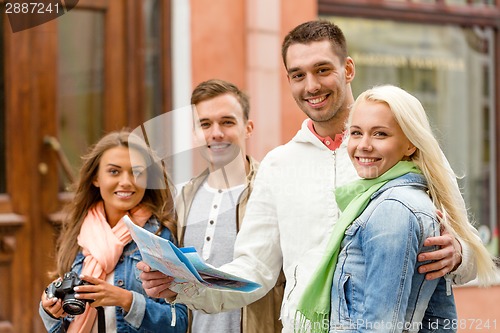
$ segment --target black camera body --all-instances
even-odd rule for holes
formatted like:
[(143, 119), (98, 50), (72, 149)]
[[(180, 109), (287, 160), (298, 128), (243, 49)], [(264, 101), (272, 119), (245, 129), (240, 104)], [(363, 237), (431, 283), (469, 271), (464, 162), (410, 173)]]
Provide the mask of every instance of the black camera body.
[(89, 300), (81, 300), (74, 297), (75, 294), (74, 287), (82, 285), (89, 285), (90, 283), (80, 279), (76, 273), (71, 271), (64, 274), (63, 279), (54, 281), (47, 287), (46, 292), (48, 298), (56, 297), (62, 300), (62, 307), (65, 312), (70, 315), (77, 315), (81, 314), (85, 311), (86, 303), (93, 302)]

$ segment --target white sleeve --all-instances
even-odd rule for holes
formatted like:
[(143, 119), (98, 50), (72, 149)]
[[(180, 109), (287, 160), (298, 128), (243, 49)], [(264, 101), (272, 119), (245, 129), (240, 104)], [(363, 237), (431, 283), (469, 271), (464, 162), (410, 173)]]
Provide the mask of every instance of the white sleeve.
[(194, 295), (179, 293), (175, 301), (185, 304), (192, 309), (199, 310), (209, 313), (213, 313), (237, 309), (252, 303), (264, 296), (274, 287), (282, 267), (282, 254), (280, 244), (279, 230), (275, 204), (273, 197), (272, 188), (268, 185), (272, 179), (272, 171), (265, 158), (260, 165), (255, 181), (253, 190), (248, 203), (242, 226), (236, 238), (233, 261), (220, 267), (221, 270), (258, 283), (263, 286), (252, 293), (225, 291), (205, 288)]
[[(459, 241), (462, 247), (462, 261), (455, 271), (448, 273), (452, 278), (453, 283), (459, 285), (464, 284), (473, 280), (477, 277), (477, 266), (473, 252), (469, 245), (458, 238), (457, 240)], [(470, 226), (471, 231), (476, 237), (480, 238), (477, 231), (471, 224)]]

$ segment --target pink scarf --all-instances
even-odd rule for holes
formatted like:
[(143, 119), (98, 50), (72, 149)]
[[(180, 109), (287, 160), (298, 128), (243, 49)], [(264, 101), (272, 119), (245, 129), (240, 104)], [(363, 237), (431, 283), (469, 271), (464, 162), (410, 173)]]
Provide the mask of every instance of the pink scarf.
[[(107, 275), (114, 271), (116, 265), (122, 254), (124, 246), (132, 240), (129, 230), (121, 219), (112, 229), (106, 219), (103, 202), (101, 201), (92, 207), (89, 211), (83, 222), (78, 238), (78, 243), (82, 248), (83, 253), (85, 257), (81, 274), (90, 276), (105, 280)], [(86, 333), (91, 332), (92, 327), (96, 318), (97, 310), (87, 305), (84, 313), (75, 317), (75, 319), (69, 327), (68, 332)], [(149, 210), (141, 205), (139, 205), (129, 211), (129, 215), (134, 223), (143, 227), (152, 214)]]

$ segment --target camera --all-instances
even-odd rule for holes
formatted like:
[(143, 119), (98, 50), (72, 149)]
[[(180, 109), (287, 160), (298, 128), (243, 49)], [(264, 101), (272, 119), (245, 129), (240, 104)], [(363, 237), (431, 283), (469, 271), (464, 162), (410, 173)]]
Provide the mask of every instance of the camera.
[(69, 272), (65, 273), (62, 279), (54, 281), (47, 287), (45, 291), (48, 298), (56, 297), (62, 300), (62, 307), (65, 312), (70, 315), (77, 315), (82, 314), (85, 310), (86, 303), (93, 302), (89, 300), (81, 300), (74, 297), (75, 294), (74, 287), (82, 285), (89, 285), (90, 283), (80, 279), (76, 273), (72, 271)]

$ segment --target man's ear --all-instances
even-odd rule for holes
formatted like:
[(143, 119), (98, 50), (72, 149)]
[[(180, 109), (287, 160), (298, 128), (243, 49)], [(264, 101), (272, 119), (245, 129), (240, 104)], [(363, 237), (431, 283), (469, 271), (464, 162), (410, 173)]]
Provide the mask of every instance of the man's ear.
[(254, 124), (252, 120), (248, 120), (246, 124), (245, 123), (246, 131), (246, 137), (247, 139), (251, 137), (254, 128)]
[(354, 79), (355, 75), (355, 67), (353, 59), (351, 57), (347, 57), (345, 61), (345, 73), (346, 81), (349, 83)]

